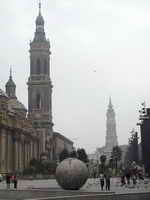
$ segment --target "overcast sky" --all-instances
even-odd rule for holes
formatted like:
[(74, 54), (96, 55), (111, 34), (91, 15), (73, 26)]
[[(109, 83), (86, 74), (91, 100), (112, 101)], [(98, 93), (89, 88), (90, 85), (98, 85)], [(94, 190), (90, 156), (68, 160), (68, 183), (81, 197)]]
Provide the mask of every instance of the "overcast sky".
[[(59, 132), (74, 141), (77, 147), (82, 147), (86, 149), (88, 153), (94, 152), (96, 148), (105, 145), (106, 125), (106, 112), (109, 100), (111, 95), (116, 115), (117, 132), (119, 144), (127, 144), (131, 129), (135, 127), (138, 131), (136, 124), (138, 121), (138, 112), (141, 102), (146, 101), (148, 106), (150, 101), (150, 0), (46, 0), (42, 0), (42, 14), (45, 20), (45, 27), (46, 37), (50, 39), (52, 52), (50, 69), (52, 82), (54, 86), (52, 99), (53, 103), (53, 114), (54, 130)], [(12, 65), (13, 74), (13, 78), (17, 86), (17, 97), (27, 108), (28, 102), (27, 103), (28, 96), (26, 83), (29, 76), (29, 41), (32, 40), (35, 30), (35, 20), (38, 13), (38, 0), (26, 0), (22, 1), (18, 0), (1, 0), (0, 9), (0, 25), (1, 29), (0, 34), (0, 88), (4, 90), (5, 86), (9, 76), (9, 69)]]

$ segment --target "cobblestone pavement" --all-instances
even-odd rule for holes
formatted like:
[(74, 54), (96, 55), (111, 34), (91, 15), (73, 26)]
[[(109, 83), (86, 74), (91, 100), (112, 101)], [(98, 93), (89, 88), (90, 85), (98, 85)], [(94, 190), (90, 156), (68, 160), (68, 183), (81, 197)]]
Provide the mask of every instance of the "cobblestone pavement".
[[(65, 191), (60, 188), (57, 183), (56, 180), (19, 180), (18, 184), (18, 188), (16, 192), (13, 188), (13, 183), (11, 186), (10, 190), (6, 190), (6, 185), (5, 181), (1, 182), (0, 185), (0, 200), (4, 200), (8, 199), (15, 200), (22, 200), (27, 199), (54, 196), (61, 195), (65, 195), (70, 194), (68, 195), (82, 194), (82, 193), (86, 194), (89, 192), (94, 192), (101, 193), (100, 188), (99, 180), (97, 179), (89, 179), (86, 184), (82, 187), (80, 191)], [(111, 191), (120, 194), (136, 193), (143, 192), (150, 192), (150, 180), (147, 179), (143, 181), (138, 182), (134, 188), (132, 183), (129, 187), (125, 186), (121, 187), (120, 184), (120, 179), (116, 178), (112, 178), (111, 181)], [(103, 193), (106, 193), (105, 189)]]

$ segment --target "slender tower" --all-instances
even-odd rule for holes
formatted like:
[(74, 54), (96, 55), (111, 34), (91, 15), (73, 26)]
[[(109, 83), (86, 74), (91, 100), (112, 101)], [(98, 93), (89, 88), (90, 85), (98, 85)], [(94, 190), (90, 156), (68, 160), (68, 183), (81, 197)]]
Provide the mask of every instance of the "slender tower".
[(109, 103), (106, 116), (107, 116), (106, 129), (106, 145), (105, 143), (106, 149), (107, 149), (111, 151), (112, 151), (112, 148), (117, 145), (118, 145), (117, 138), (116, 129), (116, 125), (115, 114), (111, 100), (111, 96), (109, 99)]
[(29, 117), (32, 121), (35, 128), (36, 128), (40, 138), (39, 150), (40, 154), (48, 156), (47, 157), (47, 159), (53, 159), (52, 156), (53, 155), (52, 151), (52, 147), (50, 144), (52, 140), (53, 134), (52, 110), (52, 84), (50, 78), (50, 43), (46, 38), (44, 28), (44, 21), (43, 17), (41, 13), (41, 3), (39, 0), (39, 11), (38, 15), (36, 19), (36, 29), (33, 41), (30, 42), (30, 76), (28, 80), (28, 115)]

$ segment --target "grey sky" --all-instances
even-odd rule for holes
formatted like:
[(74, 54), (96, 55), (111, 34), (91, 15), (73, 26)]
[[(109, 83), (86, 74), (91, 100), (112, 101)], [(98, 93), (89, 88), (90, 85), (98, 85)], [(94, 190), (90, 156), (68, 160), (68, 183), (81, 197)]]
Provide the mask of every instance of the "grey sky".
[[(52, 55), (51, 56), (51, 78), (54, 86), (53, 91), (53, 115), (54, 129), (60, 132), (71, 139), (77, 138), (75, 142), (79, 147), (83, 147), (89, 152), (93, 152), (95, 148), (104, 145), (105, 141), (106, 123), (106, 111), (108, 104), (110, 94), (116, 114), (117, 133), (120, 144), (128, 143), (129, 131), (136, 126), (138, 119), (138, 111), (140, 103), (145, 100), (149, 106), (150, 98), (150, 1), (146, 0), (65, 0), (43, 0), (42, 7), (42, 14), (45, 20), (45, 26), (46, 36), (50, 39)], [(8, 79), (10, 66), (13, 66), (13, 77), (17, 86), (17, 97), (27, 106), (27, 87), (26, 83), (29, 76), (29, 40), (33, 39), (35, 28), (35, 20), (38, 13), (37, 0), (27, 0), (23, 1), (17, 0), (1, 0), (0, 11), (1, 15), (0, 20), (0, 63), (1, 67), (0, 74), (0, 88), (4, 89), (4, 85)]]

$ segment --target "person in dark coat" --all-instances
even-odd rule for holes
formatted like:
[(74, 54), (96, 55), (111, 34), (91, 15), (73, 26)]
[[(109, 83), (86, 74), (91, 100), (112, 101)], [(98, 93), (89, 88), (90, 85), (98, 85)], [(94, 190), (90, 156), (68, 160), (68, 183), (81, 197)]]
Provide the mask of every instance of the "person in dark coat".
[(99, 175), (100, 181), (101, 190), (103, 191), (104, 183), (104, 174), (101, 174)]
[(10, 189), (11, 176), (8, 174), (6, 176), (6, 181), (7, 189)]
[(110, 191), (110, 174), (109, 173), (105, 175), (105, 179), (106, 187), (106, 192), (107, 190)]
[(14, 180), (13, 181), (14, 185), (14, 189), (17, 189), (18, 179), (17, 181), (17, 176), (14, 176)]

